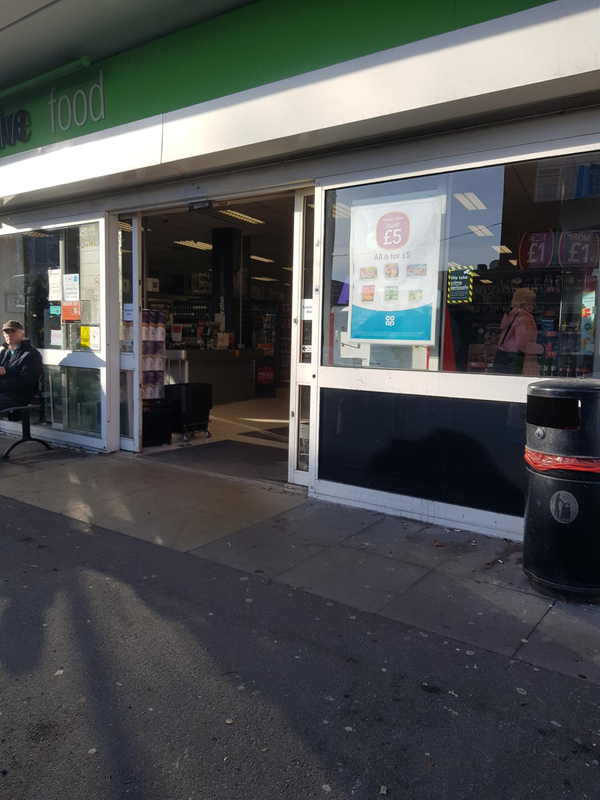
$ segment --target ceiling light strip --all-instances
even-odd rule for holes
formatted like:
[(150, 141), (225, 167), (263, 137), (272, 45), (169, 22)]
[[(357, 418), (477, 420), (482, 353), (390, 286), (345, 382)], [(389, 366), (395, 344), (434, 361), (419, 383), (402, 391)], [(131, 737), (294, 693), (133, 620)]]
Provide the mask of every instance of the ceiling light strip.
[(213, 245), (205, 242), (189, 240), (183, 240), (181, 241), (173, 241), (174, 244), (187, 247), (205, 251), (213, 249)]
[(239, 212), (229, 209), (224, 210), (219, 210), (219, 214), (229, 217), (236, 220), (250, 224), (265, 224), (265, 222), (261, 220)]

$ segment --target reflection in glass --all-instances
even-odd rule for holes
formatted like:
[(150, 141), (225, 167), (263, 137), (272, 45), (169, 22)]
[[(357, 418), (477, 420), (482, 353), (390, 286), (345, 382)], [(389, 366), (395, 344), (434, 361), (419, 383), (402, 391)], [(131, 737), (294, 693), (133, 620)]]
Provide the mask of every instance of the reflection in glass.
[[(37, 349), (100, 350), (100, 247), (98, 222), (65, 228), (33, 231), (22, 234), (11, 234), (0, 237), (0, 301), (3, 317), (17, 320), (23, 323), (26, 335)], [(72, 280), (65, 281), (65, 276), (71, 276)]]
[(309, 465), (310, 414), (310, 386), (302, 385), (298, 387), (299, 391), (298, 404), (298, 428), (297, 451), (297, 469), (301, 471), (308, 471)]
[(132, 252), (133, 246), (132, 219), (123, 219), (118, 222), (119, 230), (119, 286), (120, 324), (120, 352), (133, 352), (133, 288), (132, 283), (133, 269)]
[(56, 428), (63, 428), (63, 377), (65, 370), (59, 366), (46, 366), (44, 368), (45, 415), (46, 423)]
[(81, 435), (99, 437), (101, 433), (101, 409), (102, 395), (100, 373), (98, 369), (77, 368), (45, 365), (42, 395), (43, 403), (43, 418), (34, 423)]
[(67, 402), (68, 426), (64, 429), (84, 435), (101, 436), (101, 394), (100, 371), (96, 369), (76, 368), (67, 368)]
[(124, 438), (133, 438), (133, 372), (127, 371), (120, 371), (120, 436)]
[(313, 294), (314, 226), (314, 195), (304, 198), (304, 217), (302, 279), (301, 312), (301, 329), (300, 342), (301, 348), (300, 359), (301, 363), (311, 363), (312, 357)]
[[(326, 192), (323, 364), (336, 366), (447, 371), (535, 376), (580, 377), (600, 373), (595, 336), (600, 244), (600, 153), (526, 162), (352, 187)], [(428, 262), (412, 257), (411, 245), (424, 229), (419, 204), (424, 208), (428, 202), (437, 205), (438, 222), (429, 228), (428, 252), (436, 255)], [(373, 320), (377, 311), (382, 323), (377, 337), (361, 336), (357, 321)], [(427, 332), (422, 323), (428, 304), (433, 325)]]

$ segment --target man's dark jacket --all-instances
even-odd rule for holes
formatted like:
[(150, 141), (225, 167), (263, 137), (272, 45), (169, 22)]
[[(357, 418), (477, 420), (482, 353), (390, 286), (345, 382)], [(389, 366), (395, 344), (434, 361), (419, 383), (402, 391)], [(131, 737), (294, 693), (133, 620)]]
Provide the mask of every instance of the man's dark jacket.
[(15, 351), (12, 356), (6, 344), (0, 349), (0, 365), (6, 369), (6, 375), (0, 376), (0, 394), (8, 395), (11, 399), (15, 401), (15, 405), (27, 405), (32, 401), (37, 393), (43, 368), (41, 355), (31, 344), (28, 340), (23, 340)]

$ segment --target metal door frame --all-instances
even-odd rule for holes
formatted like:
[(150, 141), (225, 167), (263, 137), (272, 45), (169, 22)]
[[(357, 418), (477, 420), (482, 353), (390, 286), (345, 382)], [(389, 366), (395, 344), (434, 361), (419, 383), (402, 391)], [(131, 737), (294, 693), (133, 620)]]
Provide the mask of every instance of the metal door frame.
[[(133, 405), (132, 437), (119, 437), (119, 445), (121, 450), (133, 452), (142, 452), (142, 427), (141, 372), (142, 362), (141, 344), (142, 272), (141, 211), (125, 215), (112, 215), (111, 219), (117, 232), (116, 239), (116, 248), (113, 253), (115, 268), (111, 271), (117, 276), (115, 281), (119, 280), (118, 260), (119, 256), (118, 226), (119, 216), (124, 218), (131, 219), (132, 231), (132, 275), (133, 333), (133, 352), (119, 353), (119, 371), (123, 371), (132, 375), (132, 393), (129, 399)], [(120, 334), (115, 339), (115, 347), (120, 349)], [(116, 389), (120, 396), (120, 374), (116, 383)], [(117, 410), (120, 418), (120, 401)], [(116, 306), (120, 307), (117, 301)]]
[[(313, 186), (295, 190), (293, 250), (293, 282), (292, 305), (290, 409), (288, 479), (290, 483), (306, 486), (312, 491), (316, 476), (317, 413), (318, 399), (318, 360), (321, 310), (319, 300), (320, 266), (317, 257), (318, 242), (313, 233), (313, 245), (314, 249), (313, 268), (312, 321), (311, 363), (302, 363), (300, 359), (301, 351), (301, 333), (305, 244), (305, 198), (315, 195), (314, 232), (320, 230), (320, 202), (317, 200)], [(300, 423), (299, 390), (301, 386), (310, 386), (310, 417), (309, 462), (308, 472), (297, 469), (299, 428)]]

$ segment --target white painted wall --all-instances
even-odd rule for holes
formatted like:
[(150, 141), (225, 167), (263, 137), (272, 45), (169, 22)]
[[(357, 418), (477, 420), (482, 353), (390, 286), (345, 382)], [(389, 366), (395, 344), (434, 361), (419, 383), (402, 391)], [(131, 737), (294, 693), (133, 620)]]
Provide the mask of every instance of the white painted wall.
[(0, 192), (6, 209), (35, 201), (34, 192), (56, 187), (72, 186), (73, 194), (103, 189), (110, 175), (113, 187), (220, 168), (391, 132), (416, 129), (425, 125), (600, 90), (600, 8), (597, 0), (557, 0), (541, 7), (386, 51), (153, 118), (0, 160)]

